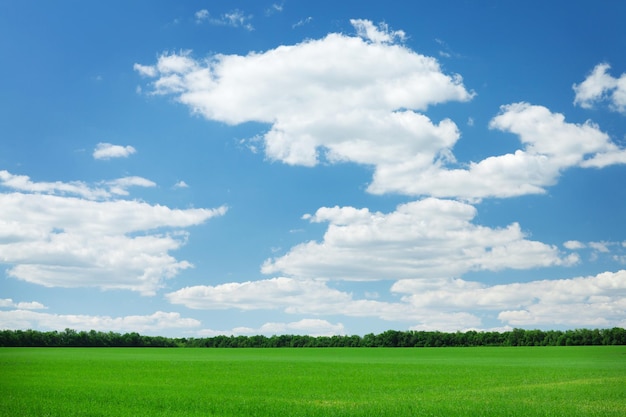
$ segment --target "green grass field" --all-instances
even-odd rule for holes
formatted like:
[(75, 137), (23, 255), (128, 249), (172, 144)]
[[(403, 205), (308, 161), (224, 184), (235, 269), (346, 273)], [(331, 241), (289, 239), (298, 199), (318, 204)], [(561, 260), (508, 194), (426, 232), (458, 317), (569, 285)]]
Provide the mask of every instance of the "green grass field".
[(626, 416), (626, 346), (600, 346), (596, 347), (464, 348), (428, 348), (250, 349), (20, 348), (0, 348), (0, 415), (13, 417), (26, 416), (133, 416), (500, 416)]

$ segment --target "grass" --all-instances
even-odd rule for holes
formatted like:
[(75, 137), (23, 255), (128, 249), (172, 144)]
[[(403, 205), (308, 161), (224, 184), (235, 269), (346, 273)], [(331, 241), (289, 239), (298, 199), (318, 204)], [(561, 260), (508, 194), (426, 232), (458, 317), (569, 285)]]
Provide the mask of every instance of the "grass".
[(626, 346), (581, 347), (479, 348), (447, 348), (383, 349), (379, 348), (267, 349), (4, 348), (0, 350), (0, 416), (117, 416), (474, 416), (626, 416)]

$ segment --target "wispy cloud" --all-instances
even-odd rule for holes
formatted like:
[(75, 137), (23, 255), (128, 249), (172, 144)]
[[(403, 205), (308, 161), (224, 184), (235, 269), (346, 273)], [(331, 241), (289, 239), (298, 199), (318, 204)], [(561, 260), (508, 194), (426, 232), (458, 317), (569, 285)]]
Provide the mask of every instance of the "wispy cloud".
[(210, 19), (210, 14), (208, 10), (206, 9), (201, 9), (194, 14), (196, 21), (196, 23), (201, 23)]
[(300, 20), (291, 26), (294, 28), (294, 29), (311, 23), (313, 21), (313, 17), (309, 16), (305, 18)]
[(462, 56), (458, 53), (452, 50), (452, 48), (444, 41), (436, 37), (435, 41), (441, 48), (438, 53), (440, 57), (447, 58), (461, 58)]
[(410, 278), (433, 279), (452, 276), (460, 276), (471, 271), (496, 271), (506, 269), (526, 269), (556, 265), (570, 265), (577, 262), (577, 256), (560, 253), (556, 247), (527, 239), (517, 223), (497, 229), (471, 224), (477, 210), (470, 205), (454, 201), (430, 198), (398, 206), (396, 210), (388, 214), (350, 207), (325, 207), (318, 209), (315, 215), (305, 217), (315, 223), (328, 222), (329, 226), (321, 242), (310, 241), (293, 247), (285, 256), (267, 260), (261, 270), (268, 275), (278, 273), (301, 278), (328, 277), (335, 280), (364, 281)]
[(370, 20), (356, 19), (351, 19), (350, 22), (357, 31), (358, 36), (376, 43), (392, 43), (397, 40), (404, 41), (406, 37), (405, 31), (400, 30), (392, 31), (386, 23), (380, 23), (377, 28)]
[(99, 200), (108, 199), (114, 196), (124, 195), (128, 195), (128, 188), (133, 187), (155, 187), (156, 183), (142, 177), (135, 176), (119, 178), (114, 180), (106, 181), (101, 181), (92, 185), (82, 181), (62, 182), (63, 181), (47, 182), (36, 182), (31, 180), (29, 176), (12, 174), (5, 170), (0, 171), (0, 186), (23, 192), (60, 195), (71, 195), (92, 200)]
[(274, 14), (282, 12), (284, 8), (284, 3), (280, 2), (282, 3), (273, 3), (270, 7), (266, 8), (265, 13), (266, 16), (270, 16)]
[(243, 28), (249, 31), (253, 31), (254, 28), (251, 22), (253, 15), (245, 13), (238, 9), (233, 10), (222, 14), (218, 17), (213, 17), (207, 9), (201, 9), (194, 14), (197, 25), (206, 22), (213, 25), (234, 27), (235, 28)]

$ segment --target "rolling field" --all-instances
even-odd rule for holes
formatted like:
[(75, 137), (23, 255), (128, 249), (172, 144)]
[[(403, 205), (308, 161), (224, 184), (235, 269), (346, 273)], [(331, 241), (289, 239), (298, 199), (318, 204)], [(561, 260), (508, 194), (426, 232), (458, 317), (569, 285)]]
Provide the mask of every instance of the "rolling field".
[(91, 416), (416, 416), (626, 416), (626, 346), (591, 346), (587, 347), (443, 348), (233, 349), (31, 348), (0, 348), (0, 416), (56, 416), (60, 417)]

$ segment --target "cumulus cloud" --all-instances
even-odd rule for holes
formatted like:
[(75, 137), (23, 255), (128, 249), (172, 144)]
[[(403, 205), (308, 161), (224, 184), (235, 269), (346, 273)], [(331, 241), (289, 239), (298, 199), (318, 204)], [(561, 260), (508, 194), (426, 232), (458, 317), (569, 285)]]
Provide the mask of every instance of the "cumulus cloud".
[(557, 324), (570, 326), (609, 327), (626, 325), (626, 271), (622, 270), (617, 272), (607, 272), (590, 277), (582, 277), (569, 280), (539, 281), (526, 284), (519, 284), (522, 292), (527, 294), (531, 293), (536, 294), (535, 299), (519, 306), (519, 309), (508, 309), (500, 312), (497, 318), (514, 326), (529, 325), (553, 325)]
[(294, 322), (268, 322), (257, 328), (243, 327), (237, 327), (230, 330), (219, 330), (205, 329), (198, 332), (198, 336), (211, 337), (219, 335), (264, 335), (268, 336), (282, 334), (308, 335), (315, 337), (322, 336), (343, 335), (347, 333), (342, 323), (333, 324), (325, 320), (317, 319), (304, 319)]
[(266, 274), (280, 273), (299, 278), (317, 278), (360, 281), (411, 278), (427, 279), (459, 276), (470, 271), (495, 271), (505, 269), (525, 269), (558, 265), (570, 265), (578, 261), (577, 255), (564, 256), (556, 247), (527, 239), (518, 224), (514, 223), (504, 228), (490, 228), (473, 224), (472, 220), (476, 214), (476, 209), (471, 205), (455, 201), (430, 198), (397, 206), (396, 210), (388, 214), (350, 207), (322, 207), (313, 215), (304, 216), (310, 221), (330, 223), (321, 242), (311, 241), (295, 246), (284, 256), (267, 260), (262, 267), (262, 272)]
[(392, 303), (363, 299), (354, 299), (352, 294), (330, 288), (326, 282), (317, 280), (306, 280), (281, 277), (263, 280), (239, 283), (229, 283), (212, 286), (199, 286), (187, 287), (165, 295), (172, 304), (181, 304), (189, 308), (208, 310), (233, 309), (248, 310), (280, 310), (290, 314), (341, 315), (356, 317), (377, 317), (386, 320), (398, 320), (403, 321), (416, 319), (416, 314), (407, 303)]
[(196, 309), (227, 309), (234, 308), (242, 310), (271, 309), (285, 309), (289, 312), (300, 312), (300, 306), (307, 305), (305, 312), (311, 313), (310, 307), (322, 304), (326, 308), (330, 305), (340, 305), (350, 300), (350, 295), (330, 288), (322, 281), (308, 280), (295, 280), (290, 278), (280, 277), (266, 280), (250, 281), (239, 283), (229, 283), (212, 286), (198, 286), (186, 287), (166, 295), (167, 300), (175, 304), (182, 304), (189, 308)]
[(574, 240), (569, 241), (565, 242), (564, 242), (563, 246), (568, 249), (572, 250), (576, 250), (586, 248), (586, 245), (582, 242)]
[[(109, 143), (98, 143), (96, 147), (93, 152), (93, 158), (96, 159), (107, 160), (113, 158), (120, 158), (127, 157), (132, 154), (136, 152), (135, 148), (129, 145), (125, 146), (118, 145), (114, 145)], [(135, 69), (141, 72), (140, 67)]]
[[(213, 217), (223, 215), (227, 208), (182, 210), (136, 201), (118, 200), (96, 201), (78, 197), (13, 192), (0, 194), (0, 263), (8, 265), (7, 274), (18, 279), (50, 287), (98, 287), (104, 289), (127, 289), (150, 295), (163, 285), (163, 281), (192, 266), (189, 262), (176, 260), (170, 253), (185, 244), (187, 233), (185, 228), (203, 223)], [(118, 184), (117, 194), (123, 194), (124, 187), (144, 182), (135, 178), (125, 180)], [(63, 189), (63, 183), (54, 183), (52, 190)]]
[(565, 117), (542, 106), (522, 102), (505, 105), (490, 123), (490, 128), (518, 135), (521, 147), (513, 153), (492, 156), (476, 162), (458, 162), (452, 151), (461, 136), (458, 126), (450, 119), (434, 121), (420, 112), (437, 103), (471, 100), (474, 94), (466, 89), (459, 75), (444, 73), (436, 59), (421, 55), (395, 42), (405, 34), (365, 20), (351, 20), (358, 35), (329, 34), (324, 38), (246, 55), (217, 55), (204, 59), (193, 59), (190, 52), (160, 56), (155, 66), (137, 68), (140, 74), (153, 73), (152, 94), (171, 95), (208, 119), (234, 124), (252, 121), (267, 123), (270, 129), (262, 135), (266, 157), (292, 165), (314, 166), (322, 161), (329, 163), (351, 162), (373, 167), (373, 179), (367, 190), (373, 194), (398, 193), (407, 195), (458, 198), (473, 201), (488, 197), (510, 197), (545, 192), (546, 187), (554, 185), (563, 171), (571, 167), (598, 168), (626, 162), (626, 150), (619, 147), (591, 121), (580, 124), (566, 122)]
[(330, 34), (323, 39), (306, 41), (296, 45), (283, 46), (264, 52), (245, 55), (217, 55), (201, 60), (193, 59), (189, 53), (162, 55), (150, 70), (139, 70), (142, 75), (153, 70), (158, 74), (152, 85), (152, 93), (172, 95), (198, 113), (209, 119), (235, 124), (253, 121), (267, 123), (272, 126), (263, 136), (265, 152), (269, 159), (295, 165), (314, 166), (324, 158), (334, 162), (347, 161), (377, 166), (385, 162), (411, 158), (426, 163), (453, 145), (459, 136), (456, 125), (448, 119), (435, 123), (416, 111), (438, 103), (470, 100), (474, 94), (465, 89), (460, 76), (444, 74), (436, 59), (418, 54), (403, 46), (392, 43), (401, 34), (361, 21), (353, 21), (361, 36)]
[(611, 76), (607, 71), (612, 67), (607, 63), (599, 63), (591, 72), (582, 83), (573, 85), (575, 95), (574, 104), (578, 104), (583, 108), (592, 108), (596, 103), (603, 102), (608, 102), (611, 109), (622, 113), (626, 113), (626, 73), (624, 73), (618, 78)]
[[(383, 320), (405, 322), (411, 329), (450, 331), (484, 328), (483, 318), (497, 315), (505, 327), (524, 325), (560, 324), (570, 326), (594, 326), (607, 327), (624, 325), (623, 318), (626, 311), (626, 271), (608, 272), (594, 276), (555, 280), (539, 280), (520, 283), (489, 285), (478, 282), (452, 278), (427, 280), (407, 279), (397, 281), (391, 287), (391, 292), (402, 296), (398, 301), (391, 302), (356, 298), (351, 294), (333, 289), (325, 282), (281, 277), (251, 282), (189, 287), (166, 295), (170, 302), (191, 308), (211, 310), (219, 309), (270, 310), (278, 309), (290, 314), (339, 315), (364, 318), (375, 317)], [(241, 328), (225, 331), (215, 331), (215, 334), (235, 334), (272, 333), (267, 326), (259, 329)], [(280, 324), (273, 328), (277, 332), (290, 328)]]
[(626, 271), (621, 270), (617, 272), (606, 272), (595, 276), (553, 280), (543, 280), (490, 286), (476, 282), (470, 282), (458, 279), (452, 279), (426, 283), (418, 280), (401, 280), (393, 285), (392, 291), (412, 294), (401, 299), (419, 309), (430, 308), (442, 311), (484, 310), (498, 312), (498, 317), (502, 322), (512, 326), (527, 325), (548, 325), (593, 326), (602, 327), (620, 325), (626, 311)]
[[(563, 114), (555, 113), (542, 106), (522, 102), (503, 106), (500, 113), (490, 121), (490, 128), (512, 133), (519, 137), (522, 147), (513, 153), (489, 157), (477, 162), (472, 162), (466, 167), (454, 168), (444, 159), (430, 159), (420, 166), (413, 161), (403, 161), (378, 167), (374, 174), (374, 180), (368, 190), (374, 193), (397, 192), (413, 195), (429, 195), (439, 197), (453, 197), (472, 200), (490, 197), (511, 197), (523, 195), (544, 193), (547, 186), (554, 185), (563, 171), (571, 167), (600, 168), (610, 165), (626, 163), (626, 150), (618, 147), (598, 126), (590, 122), (581, 124), (567, 123)], [(456, 161), (454, 156), (447, 161)]]
[(574, 124), (565, 122), (565, 118), (562, 114), (550, 112), (546, 107), (524, 103), (518, 103), (502, 107), (502, 112), (492, 120), (490, 127), (519, 135), (521, 142), (526, 146), (524, 150), (530, 155), (545, 157), (554, 168), (560, 171), (566, 168), (577, 166), (584, 167), (603, 167), (609, 164), (599, 160), (609, 156), (616, 159), (609, 163), (626, 163), (626, 150), (620, 148), (612, 142), (607, 134), (601, 131), (597, 125), (588, 121), (583, 124)]
[(65, 315), (34, 312), (21, 309), (22, 310), (0, 311), (0, 328), (7, 329), (29, 329), (55, 330), (59, 331), (69, 328), (80, 331), (94, 330), (99, 331), (111, 331), (123, 333), (128, 332), (138, 332), (144, 334), (157, 334), (162, 335), (164, 331), (175, 329), (188, 329), (198, 327), (201, 323), (195, 319), (181, 317), (180, 313), (159, 311), (149, 315), (136, 315), (119, 317), (80, 315)]

